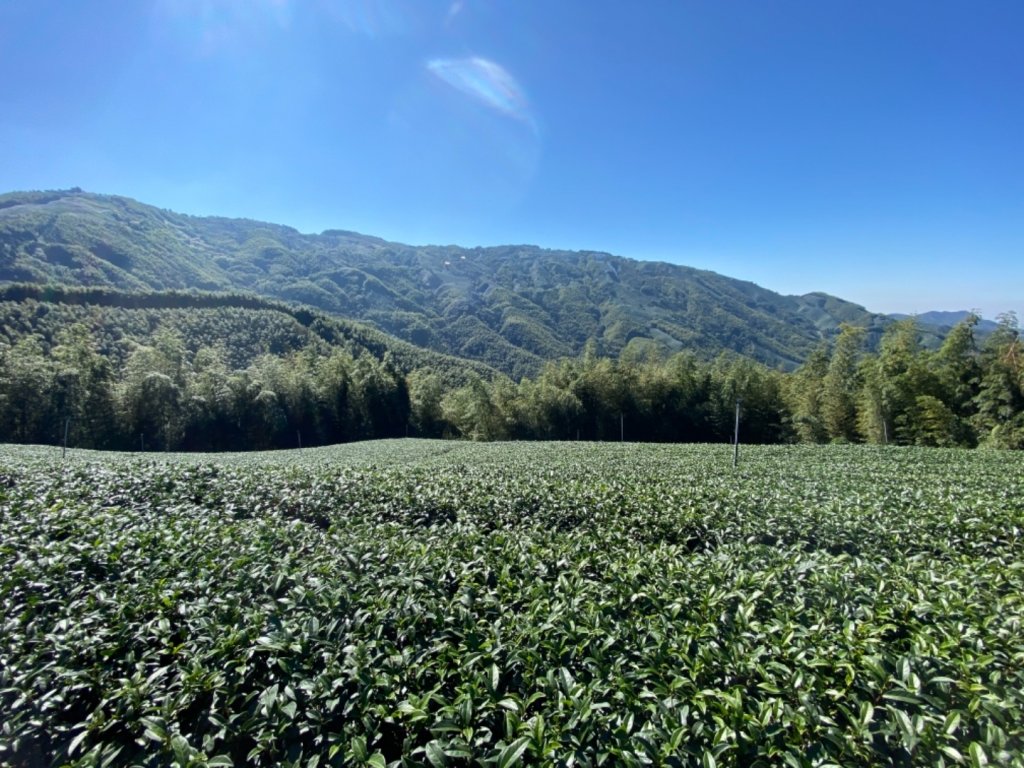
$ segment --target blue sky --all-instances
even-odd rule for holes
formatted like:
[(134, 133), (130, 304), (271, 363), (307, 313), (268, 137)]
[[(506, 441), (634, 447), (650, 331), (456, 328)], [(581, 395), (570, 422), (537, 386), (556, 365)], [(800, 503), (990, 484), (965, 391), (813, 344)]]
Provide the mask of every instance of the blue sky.
[(438, 0), (0, 0), (0, 190), (84, 187), (188, 213), (242, 216), (288, 224), (308, 233), (341, 227), (408, 243), (517, 244), (604, 251), (707, 268), (788, 294), (823, 290), (883, 312), (978, 308), (988, 317), (1009, 309), (1024, 317), (1024, 7), (1020, 0), (971, 2), (776, 1)]

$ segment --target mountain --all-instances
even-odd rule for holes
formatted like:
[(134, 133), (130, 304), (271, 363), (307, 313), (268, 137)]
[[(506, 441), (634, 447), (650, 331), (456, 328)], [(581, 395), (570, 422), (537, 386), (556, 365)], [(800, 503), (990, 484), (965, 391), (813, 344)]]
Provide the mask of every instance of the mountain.
[[(898, 320), (914, 317), (920, 325), (933, 327), (939, 329), (949, 329), (968, 318), (973, 313), (967, 310), (957, 311), (930, 311), (916, 314), (892, 313), (888, 316)], [(980, 319), (975, 329), (977, 334), (984, 336), (998, 328), (998, 324), (992, 320)]]
[(474, 248), (405, 245), (338, 229), (307, 235), (285, 226), (249, 220), (190, 216), (155, 208), (127, 198), (72, 191), (18, 192), (0, 196), (0, 282), (107, 287), (127, 292), (181, 290), (242, 292), (305, 305), (366, 323), (417, 346), (481, 362), (515, 376), (534, 374), (546, 360), (579, 354), (590, 341), (604, 355), (643, 355), (651, 346), (668, 353), (687, 348), (706, 358), (727, 349), (773, 366), (792, 369), (844, 322), (866, 327), (872, 345), (892, 319), (822, 292), (790, 297), (708, 271), (666, 263), (644, 262), (600, 252), (548, 250), (529, 245)]

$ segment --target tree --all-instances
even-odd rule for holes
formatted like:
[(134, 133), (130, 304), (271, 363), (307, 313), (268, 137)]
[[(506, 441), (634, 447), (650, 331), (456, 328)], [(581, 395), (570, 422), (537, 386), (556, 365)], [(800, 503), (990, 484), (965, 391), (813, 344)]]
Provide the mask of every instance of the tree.
[(58, 430), (51, 389), (54, 375), (52, 363), (46, 356), (40, 338), (27, 335), (0, 357), (0, 441), (23, 443), (52, 443), (58, 440)]
[(51, 354), (56, 368), (55, 391), (55, 414), (59, 420), (67, 420), (69, 445), (88, 448), (109, 448), (116, 439), (116, 411), (113, 376), (109, 360), (97, 352), (90, 330), (83, 324), (75, 324), (58, 334), (58, 343)]
[(315, 389), (313, 370), (314, 360), (309, 349), (283, 357), (263, 355), (255, 365), (264, 387), (274, 392), (279, 406), (285, 418), (283, 427), (275, 428), (279, 439), (273, 447), (296, 447), (300, 434), (306, 435), (306, 444), (312, 444), (317, 433), (318, 399)]
[(737, 399), (741, 401), (742, 431), (746, 442), (769, 443), (783, 442), (791, 438), (791, 433), (787, 426), (792, 419), (785, 406), (777, 373), (771, 372), (748, 358), (732, 355), (723, 355), (716, 361), (713, 371), (715, 378), (715, 395), (713, 399), (714, 418), (720, 439), (725, 438), (732, 439)]
[(404, 436), (410, 410), (408, 390), (404, 378), (387, 356), (381, 363), (368, 355), (362, 355), (356, 360), (352, 375), (351, 401), (356, 437), (365, 439)]
[(184, 428), (180, 406), (181, 391), (170, 377), (163, 373), (152, 371), (140, 374), (126, 383), (123, 398), (123, 406), (130, 434), (141, 435), (148, 449), (177, 450)]
[(185, 347), (182, 338), (175, 332), (161, 328), (155, 333), (153, 346), (137, 346), (129, 357), (121, 387), (121, 414), (124, 431), (132, 442), (142, 434), (146, 446), (168, 450), (177, 449), (185, 431), (184, 412), (181, 406), (184, 392), (188, 384)]
[(475, 440), (495, 440), (504, 437), (501, 415), (491, 398), (486, 386), (480, 378), (474, 376), (467, 385), (449, 393), (441, 402), (445, 420), (456, 428), (460, 435)]
[(563, 440), (575, 438), (583, 412), (583, 407), (579, 400), (573, 393), (543, 378), (535, 383), (525, 379), (520, 385), (519, 391), (523, 404), (522, 411), (526, 420), (526, 429), (530, 436), (538, 439)]
[(844, 324), (835, 343), (827, 371), (822, 384), (822, 396), (821, 413), (827, 436), (834, 441), (853, 441), (857, 439), (856, 418), (857, 413), (856, 404), (860, 384), (858, 372), (858, 361), (866, 331), (862, 328)]
[(920, 395), (915, 400), (914, 418), (911, 423), (913, 427), (913, 442), (918, 445), (942, 447), (951, 447), (956, 445), (958, 433), (957, 418), (953, 412), (938, 398), (928, 395)]
[(789, 397), (793, 414), (793, 427), (799, 440), (808, 443), (825, 443), (829, 437), (824, 422), (822, 407), (824, 381), (829, 369), (829, 355), (827, 345), (822, 344), (815, 349), (801, 367), (790, 377)]
[(968, 417), (974, 413), (974, 399), (977, 395), (981, 376), (980, 361), (974, 331), (979, 321), (978, 315), (971, 314), (952, 329), (943, 342), (936, 359), (938, 366), (938, 373), (945, 395), (945, 401), (956, 414), (962, 417)]
[(317, 387), (320, 409), (320, 417), (323, 439), (326, 443), (337, 443), (348, 439), (353, 431), (353, 418), (351, 398), (352, 387), (351, 372), (353, 361), (349, 354), (338, 349), (334, 349), (329, 356), (319, 358), (316, 371)]
[(230, 385), (230, 375), (225, 362), (225, 350), (221, 347), (203, 347), (196, 352), (193, 362), (193, 375), (189, 381), (185, 400), (184, 429), (182, 447), (186, 450), (227, 450), (237, 445), (238, 425), (234, 417), (232, 391)]
[(445, 422), (442, 404), (444, 392), (440, 377), (435, 373), (425, 370), (420, 370), (412, 372), (407, 379), (410, 403), (410, 424), (415, 435), (423, 437), (442, 437), (445, 426)]
[(699, 442), (715, 439), (710, 402), (714, 386), (710, 370), (707, 365), (701, 362), (690, 352), (681, 352), (671, 357), (666, 364), (666, 370), (672, 382), (672, 387), (668, 396), (674, 400), (674, 417), (675, 428), (672, 439)]
[(588, 348), (579, 373), (571, 385), (570, 391), (581, 404), (583, 412), (582, 421), (584, 437), (597, 440), (618, 439), (620, 435), (620, 419), (626, 411), (628, 394), (627, 382), (614, 362), (606, 358), (599, 358), (592, 354)]
[(263, 450), (278, 447), (284, 443), (284, 435), (288, 426), (288, 420), (285, 410), (277, 393), (270, 389), (262, 388), (254, 398), (251, 404), (253, 415), (251, 421), (250, 442), (249, 449)]
[(975, 398), (976, 412), (974, 421), (979, 433), (979, 441), (987, 446), (1006, 448), (1024, 448), (1024, 348), (1022, 344), (1016, 315), (1011, 312), (999, 316), (997, 329), (986, 340), (981, 355), (982, 374), (978, 393)]

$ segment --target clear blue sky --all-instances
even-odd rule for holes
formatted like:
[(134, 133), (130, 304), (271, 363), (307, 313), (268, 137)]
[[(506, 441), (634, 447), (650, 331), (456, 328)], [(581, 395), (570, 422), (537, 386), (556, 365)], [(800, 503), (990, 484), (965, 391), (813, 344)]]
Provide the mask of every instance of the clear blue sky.
[(479, 0), (0, 0), (0, 190), (82, 187), (189, 213), (243, 216), (288, 224), (308, 232), (341, 227), (404, 242), (479, 245), (514, 243), (604, 251), (707, 268), (787, 293), (824, 290), (881, 311), (979, 308), (987, 317), (1011, 308), (1024, 318), (1024, 7), (1022, 0), (920, 1)]

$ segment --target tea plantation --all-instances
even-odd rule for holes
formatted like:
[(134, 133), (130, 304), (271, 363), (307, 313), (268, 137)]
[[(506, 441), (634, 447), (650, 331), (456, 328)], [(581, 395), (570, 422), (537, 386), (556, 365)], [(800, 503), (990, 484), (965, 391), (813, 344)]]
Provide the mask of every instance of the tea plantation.
[(0, 761), (1, 765), (590, 766), (1024, 765), (1024, 454), (853, 447), (750, 447), (733, 470), (729, 446), (646, 446), (611, 444), (477, 444), (424, 441), (393, 441), (270, 454), (182, 456), (75, 453), (63, 461), (55, 449), (0, 447)]

